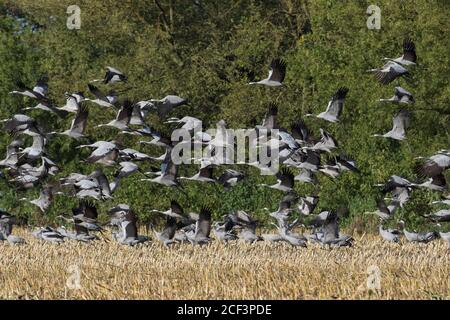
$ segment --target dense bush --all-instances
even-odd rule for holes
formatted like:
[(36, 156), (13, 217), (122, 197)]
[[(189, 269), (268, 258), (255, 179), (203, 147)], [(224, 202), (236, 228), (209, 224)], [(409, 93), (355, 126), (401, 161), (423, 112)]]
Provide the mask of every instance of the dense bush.
[[(281, 124), (286, 127), (306, 113), (323, 111), (333, 92), (342, 85), (351, 88), (344, 108), (343, 121), (339, 124), (326, 123), (314, 118), (306, 119), (308, 125), (317, 136), (321, 126), (335, 135), (345, 151), (357, 160), (362, 175), (344, 174), (335, 181), (321, 176), (319, 187), (300, 185), (296, 187), (299, 194), (316, 193), (321, 195), (320, 208), (350, 207), (350, 216), (345, 222), (363, 223), (362, 212), (374, 210), (377, 191), (373, 184), (383, 182), (392, 174), (398, 174), (414, 180), (414, 158), (420, 155), (427, 156), (440, 149), (449, 147), (449, 117), (422, 111), (414, 112), (406, 144), (373, 138), (372, 134), (389, 130), (397, 106), (377, 103), (378, 98), (392, 96), (395, 84), (399, 83), (415, 95), (416, 103), (408, 109), (448, 108), (450, 92), (448, 67), (450, 54), (448, 13), (450, 8), (448, 1), (377, 1), (382, 13), (381, 30), (368, 30), (366, 10), (371, 1), (290, 0), (274, 1), (207, 1), (161, 0), (129, 1), (79, 0), (82, 21), (81, 30), (68, 30), (66, 26), (66, 8), (74, 1), (6, 0), (0, 1), (0, 117), (6, 118), (35, 102), (7, 94), (19, 79), (31, 86), (42, 73), (49, 76), (50, 97), (64, 104), (64, 92), (87, 91), (86, 82), (102, 76), (106, 65), (114, 66), (128, 74), (129, 83), (116, 86), (118, 90), (128, 88), (127, 95), (132, 99), (160, 98), (168, 94), (176, 94), (190, 99), (190, 105), (173, 111), (174, 116), (190, 115), (203, 119), (205, 127), (213, 127), (216, 121), (224, 118), (231, 128), (251, 127), (255, 118), (260, 122), (270, 101), (280, 105), (279, 115)], [(141, 183), (139, 175), (128, 178), (116, 192), (113, 200), (100, 204), (102, 211), (116, 203), (127, 202), (145, 219), (151, 219), (148, 208), (166, 208), (173, 197), (195, 211), (205, 202), (213, 206), (216, 218), (232, 209), (240, 208), (264, 217), (262, 207), (276, 208), (282, 195), (256, 186), (261, 180), (272, 181), (273, 177), (259, 177), (253, 169), (244, 169), (252, 175), (229, 193), (215, 186), (190, 183), (186, 185), (188, 197), (158, 185)], [(381, 57), (398, 57), (404, 37), (411, 37), (416, 44), (419, 60), (411, 81), (400, 80), (388, 86), (380, 86), (365, 70), (382, 65)], [(18, 202), (18, 198), (38, 196), (38, 189), (19, 194), (3, 180), (0, 184), (1, 192), (0, 205), (29, 222), (45, 222), (68, 210), (75, 200), (69, 197), (58, 197), (45, 217), (34, 206)], [(50, 143), (48, 149), (51, 158), (63, 166), (58, 178), (73, 172), (89, 173), (96, 167), (79, 163), (88, 152), (77, 153), (74, 148), (78, 143), (63, 137), (56, 137)], [(285, 88), (263, 88), (244, 85), (251, 79), (265, 76), (270, 60), (276, 56), (285, 59), (288, 65)], [(417, 211), (429, 211), (428, 202), (440, 195), (430, 191), (415, 191), (412, 200), (400, 214), (410, 222), (419, 225), (423, 222)], [(94, 129), (92, 125), (111, 119), (115, 114), (92, 105), (87, 133), (94, 139), (109, 139), (117, 133), (111, 129)], [(70, 126), (70, 119), (62, 120), (41, 111), (34, 111), (30, 114), (54, 130)], [(162, 150), (138, 146), (138, 138), (123, 136), (121, 140), (126, 146), (138, 148), (150, 154), (159, 155)], [(148, 120), (157, 128), (163, 130), (167, 127), (154, 114)], [(0, 150), (4, 150), (11, 137), (4, 133), (0, 137)], [(195, 165), (181, 170), (184, 175), (195, 171)], [(105, 169), (110, 175), (114, 169)]]

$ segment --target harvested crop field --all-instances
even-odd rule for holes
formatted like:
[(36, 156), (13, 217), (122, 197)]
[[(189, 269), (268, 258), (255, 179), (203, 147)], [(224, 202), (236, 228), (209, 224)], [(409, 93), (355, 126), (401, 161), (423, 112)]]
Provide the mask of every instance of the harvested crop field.
[(28, 232), (17, 230), (18, 234), (26, 238), (28, 244), (14, 247), (5, 242), (0, 243), (0, 298), (7, 299), (256, 299), (450, 299), (450, 280), (449, 245), (440, 239), (425, 245), (407, 244), (400, 245), (382, 242), (379, 237), (366, 235), (357, 237), (353, 248), (338, 248), (330, 250), (311, 243), (306, 249), (293, 247), (284, 243), (268, 243), (264, 242), (253, 244), (235, 243), (223, 244), (216, 241), (207, 246), (178, 245), (168, 248), (154, 242), (135, 247), (122, 246), (113, 242), (100, 241), (90, 244), (77, 243), (69, 241), (59, 245), (48, 243), (32, 238)]

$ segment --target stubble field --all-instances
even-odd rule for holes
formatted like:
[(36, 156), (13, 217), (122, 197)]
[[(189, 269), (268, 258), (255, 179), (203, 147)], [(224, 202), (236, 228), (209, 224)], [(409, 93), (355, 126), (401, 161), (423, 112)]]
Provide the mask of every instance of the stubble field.
[(378, 236), (366, 235), (356, 237), (354, 248), (339, 248), (330, 250), (310, 243), (308, 248), (296, 248), (284, 243), (270, 243), (260, 242), (255, 244), (231, 243), (227, 245), (217, 242), (202, 247), (185, 244), (168, 248), (154, 242), (136, 247), (122, 246), (111, 241), (100, 241), (90, 244), (68, 242), (58, 245), (43, 242), (31, 237), (28, 232), (16, 229), (15, 233), (26, 238), (28, 244), (14, 247), (5, 242), (0, 243), (0, 298), (5, 299), (450, 299), (450, 248), (442, 239), (425, 245), (406, 244), (398, 245), (383, 242)]

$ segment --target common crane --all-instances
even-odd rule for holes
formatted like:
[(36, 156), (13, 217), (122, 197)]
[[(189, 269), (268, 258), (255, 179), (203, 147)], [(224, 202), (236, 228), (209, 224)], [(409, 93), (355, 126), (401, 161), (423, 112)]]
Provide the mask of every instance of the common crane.
[(8, 213), (4, 209), (0, 209), (0, 241), (4, 241), (5, 240), (9, 242), (11, 244), (23, 244), (25, 243), (25, 239), (21, 238), (12, 234), (13, 226), (16, 222), (16, 218)]
[(450, 209), (442, 209), (438, 211), (424, 216), (436, 222), (450, 222)]
[(409, 38), (405, 38), (403, 42), (403, 55), (397, 58), (391, 59), (393, 58), (383, 58), (383, 60), (394, 61), (392, 62), (398, 63), (402, 65), (408, 66), (409, 65), (415, 65), (417, 61), (417, 58), (415, 45), (413, 41)]
[(390, 219), (401, 204), (397, 201), (392, 201), (388, 206), (386, 203), (383, 198), (379, 198), (378, 200), (377, 198), (377, 210), (373, 212), (366, 212), (366, 214), (373, 214), (377, 215), (380, 219), (384, 221)]
[(394, 96), (388, 99), (379, 99), (380, 102), (389, 102), (403, 104), (407, 104), (414, 103), (414, 99), (411, 93), (399, 86), (395, 87), (395, 92)]
[(230, 169), (226, 169), (218, 179), (218, 182), (223, 185), (224, 188), (227, 189), (236, 186), (237, 183), (243, 179), (244, 179), (244, 174), (241, 172), (234, 170)]
[(210, 234), (211, 229), (212, 225), (211, 218), (211, 211), (208, 207), (204, 206), (201, 210), (199, 214), (199, 218), (196, 223), (195, 230), (193, 234), (187, 233), (188, 239), (191, 244), (197, 244), (202, 245), (207, 244), (211, 241)]
[(369, 72), (374, 72), (376, 78), (381, 84), (386, 85), (390, 83), (399, 77), (408, 75), (409, 71), (404, 67), (400, 64), (394, 61), (388, 61), (383, 67), (369, 70)]
[(43, 77), (38, 80), (36, 84), (32, 89), (26, 86), (23, 82), (19, 81), (16, 82), (16, 86), (17, 86), (19, 90), (14, 90), (9, 93), (11, 94), (17, 94), (29, 97), (35, 99), (39, 101), (48, 101), (48, 98), (46, 96), (48, 92), (48, 87), (46, 78)]
[(116, 161), (119, 156), (119, 150), (121, 147), (117, 141), (113, 140), (109, 142), (107, 141), (98, 141), (92, 144), (88, 145), (80, 145), (75, 148), (83, 148), (87, 147), (91, 148), (95, 148), (95, 149), (86, 160), (86, 162), (91, 163), (97, 163), (102, 164), (108, 166), (112, 166), (116, 164)]
[(166, 216), (166, 222), (161, 232), (159, 232), (152, 228), (157, 240), (161, 241), (166, 247), (177, 242), (174, 238), (175, 234), (177, 230), (177, 222), (175, 218), (170, 216)]
[(270, 188), (279, 190), (285, 192), (289, 192), (293, 190), (295, 182), (293, 172), (286, 168), (284, 168), (276, 174), (277, 179), (277, 183), (273, 185), (261, 184), (259, 185), (262, 186), (266, 186)]
[(408, 126), (409, 122), (410, 114), (408, 111), (404, 110), (400, 110), (393, 118), (393, 128), (388, 132), (384, 134), (375, 134), (372, 136), (377, 137), (381, 137), (388, 138), (401, 141), (406, 139), (406, 130)]
[(436, 239), (437, 237), (437, 233), (435, 232), (429, 232), (423, 233), (411, 232), (405, 229), (405, 222), (401, 219), (399, 222), (402, 228), (402, 231), (405, 236), (406, 239), (410, 242), (427, 243)]
[(121, 82), (125, 82), (127, 79), (127, 78), (122, 72), (115, 68), (108, 66), (106, 68), (106, 72), (103, 81), (104, 84)]
[[(345, 87), (340, 87), (334, 94), (328, 103), (326, 110), (315, 117), (334, 123), (339, 122), (342, 112), (344, 104), (345, 99), (349, 89)], [(311, 114), (307, 114), (304, 116), (314, 116)]]
[(99, 128), (107, 126), (116, 128), (122, 131), (130, 131), (130, 128), (128, 126), (130, 122), (131, 117), (133, 110), (133, 104), (130, 100), (125, 100), (122, 106), (117, 113), (116, 118), (113, 120), (105, 124), (101, 124), (96, 126), (96, 128)]
[(285, 78), (286, 72), (286, 64), (283, 60), (279, 59), (273, 59), (271, 63), (269, 73), (267, 78), (259, 81), (257, 82), (251, 82), (248, 84), (253, 85), (257, 84), (259, 85), (263, 85), (271, 87), (279, 87), (283, 85), (283, 82)]
[(57, 230), (53, 228), (49, 227), (43, 227), (45, 228), (40, 228), (32, 232), (32, 235), (37, 238), (48, 242), (55, 243), (60, 244), (58, 243), (64, 242), (65, 236), (63, 235)]
[(208, 182), (212, 183), (216, 182), (216, 180), (213, 176), (213, 166), (209, 165), (207, 166), (201, 167), (198, 173), (191, 177), (179, 177), (179, 179), (202, 182)]
[(96, 104), (102, 107), (106, 107), (109, 108), (114, 106), (118, 99), (117, 94), (113, 91), (109, 91), (108, 93), (104, 93), (96, 87), (91, 84), (88, 84), (89, 91), (97, 98), (95, 99), (86, 98), (85, 100)]
[(380, 222), (379, 229), (379, 233), (381, 237), (385, 240), (389, 242), (399, 243), (400, 241), (400, 237), (401, 233), (399, 230), (393, 229), (384, 229), (381, 223)]
[(75, 118), (72, 120), (71, 125), (69, 129), (59, 133), (60, 132), (52, 132), (48, 134), (54, 134), (65, 135), (69, 137), (73, 138), (77, 140), (84, 137), (84, 133), (87, 125), (87, 121), (89, 113), (87, 108), (85, 107), (80, 107), (77, 111)]
[(188, 103), (187, 99), (180, 97), (176, 95), (168, 95), (163, 98), (159, 100), (154, 99), (150, 99), (149, 102), (150, 102), (150, 106), (157, 110), (157, 112), (160, 117), (164, 117), (170, 112), (174, 109), (180, 106), (188, 104)]
[(134, 211), (130, 209), (129, 205), (120, 204), (115, 207), (109, 210), (110, 222), (111, 224), (116, 226), (119, 228), (119, 232), (113, 234), (117, 242), (121, 244), (133, 246), (144, 242), (148, 241), (148, 238), (144, 236), (138, 235), (137, 222), (138, 218)]

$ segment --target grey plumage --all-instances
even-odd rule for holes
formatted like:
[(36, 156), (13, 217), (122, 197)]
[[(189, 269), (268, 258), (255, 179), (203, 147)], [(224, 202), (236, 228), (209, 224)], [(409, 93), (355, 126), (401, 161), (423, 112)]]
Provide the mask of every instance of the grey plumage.
[(285, 78), (286, 72), (286, 64), (283, 60), (279, 59), (273, 59), (270, 66), (269, 74), (267, 78), (259, 81), (257, 82), (251, 82), (248, 84), (255, 85), (263, 85), (271, 87), (277, 87), (282, 86), (282, 84)]
[(344, 104), (345, 99), (349, 89), (345, 87), (340, 87), (334, 94), (328, 103), (326, 111), (319, 114), (315, 117), (323, 119), (330, 122), (339, 122), (342, 112)]
[(157, 112), (160, 117), (164, 117), (165, 116), (175, 108), (184, 105), (188, 103), (187, 99), (174, 95), (169, 95), (160, 100), (152, 99), (151, 98), (150, 102), (157, 111)]
[(410, 114), (408, 111), (404, 110), (400, 110), (393, 118), (393, 125), (392, 129), (388, 132), (384, 134), (380, 135), (381, 134), (375, 134), (372, 136), (379, 137), (390, 138), (395, 140), (399, 140), (401, 141), (406, 139), (406, 130), (409, 124)]

